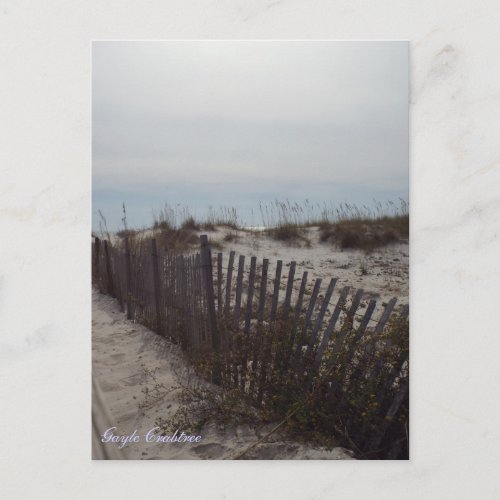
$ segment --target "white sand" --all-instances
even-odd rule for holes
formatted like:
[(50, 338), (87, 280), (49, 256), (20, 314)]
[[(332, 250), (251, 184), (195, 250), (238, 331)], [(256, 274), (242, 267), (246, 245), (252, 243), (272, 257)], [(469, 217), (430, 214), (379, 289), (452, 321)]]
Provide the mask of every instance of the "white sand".
[[(269, 258), (269, 278), (273, 280), (277, 259), (283, 260), (282, 284), (287, 276), (287, 266), (292, 260), (297, 262), (294, 286), (295, 298), (300, 287), (300, 280), (304, 271), (308, 271), (308, 284), (306, 290), (311, 291), (316, 278), (323, 278), (321, 291), (325, 291), (331, 278), (338, 278), (335, 295), (338, 295), (342, 287), (348, 286), (365, 291), (363, 307), (368, 299), (377, 299), (378, 306), (394, 297), (398, 299), (398, 305), (409, 303), (409, 246), (407, 241), (387, 245), (369, 253), (359, 250), (350, 249), (342, 250), (336, 245), (330, 242), (320, 242), (320, 233), (317, 227), (304, 228), (304, 236), (310, 241), (310, 247), (301, 242), (291, 244), (273, 239), (266, 235), (263, 227), (235, 231), (226, 227), (218, 227), (216, 231), (197, 231), (198, 235), (207, 234), (210, 240), (221, 246), (221, 250), (213, 248), (212, 252), (214, 257), (220, 250), (224, 256), (224, 268), (227, 266), (229, 253), (232, 249), (236, 252), (235, 269), (237, 269), (238, 255), (246, 255), (245, 269), (249, 270), (250, 258), (256, 255), (258, 270), (263, 258)], [(150, 228), (137, 232), (141, 238), (153, 238), (156, 232)], [(238, 236), (235, 241), (226, 242), (224, 239), (228, 233)], [(115, 242), (117, 236), (111, 235)]]
[[(222, 430), (213, 425), (208, 425), (198, 433), (202, 436), (200, 443), (147, 443), (143, 436), (155, 426), (155, 420), (161, 416), (165, 418), (173, 413), (178, 406), (178, 391), (173, 392), (147, 410), (140, 410), (138, 404), (144, 400), (143, 388), (152, 384), (144, 369), (156, 370), (157, 381), (168, 387), (177, 385), (188, 377), (187, 367), (178, 348), (142, 326), (130, 322), (119, 309), (115, 300), (94, 290), (92, 294), (92, 352), (93, 378), (100, 390), (107, 415), (96, 405), (98, 426), (116, 427), (115, 435), (130, 435), (135, 431), (140, 438), (139, 442), (126, 444), (122, 451), (122, 458), (133, 459), (232, 459), (256, 442), (274, 426), (256, 429), (240, 425)], [(322, 448), (309, 447), (286, 440), (276, 432), (244, 456), (248, 459), (351, 459), (351, 453), (339, 447), (329, 451)], [(102, 445), (108, 447), (109, 455), (116, 456), (118, 443), (106, 443)], [(99, 442), (99, 434), (107, 429), (94, 430), (94, 441)]]
[[(210, 239), (222, 245), (226, 266), (230, 249), (238, 255), (245, 255), (247, 267), (251, 256), (256, 256), (261, 263), (263, 257), (270, 260), (269, 278), (273, 278), (276, 261), (282, 259), (284, 266), (294, 260), (297, 264), (294, 287), (298, 292), (303, 271), (308, 271), (308, 290), (313, 289), (313, 279), (323, 278), (322, 290), (325, 290), (331, 278), (338, 278), (337, 293), (344, 286), (350, 286), (356, 289), (362, 288), (366, 292), (364, 299), (376, 299), (378, 303), (386, 302), (393, 297), (398, 297), (398, 304), (408, 304), (409, 280), (409, 251), (408, 242), (394, 243), (378, 249), (368, 254), (360, 250), (341, 250), (334, 244), (320, 242), (318, 228), (312, 227), (305, 229), (305, 235), (310, 242), (309, 247), (299, 243), (291, 245), (272, 239), (260, 231), (234, 231), (221, 227), (217, 231), (207, 233)], [(238, 235), (237, 241), (225, 242), (224, 237), (229, 232)], [(285, 266), (282, 273), (288, 275)], [(219, 250), (213, 250), (214, 255)]]

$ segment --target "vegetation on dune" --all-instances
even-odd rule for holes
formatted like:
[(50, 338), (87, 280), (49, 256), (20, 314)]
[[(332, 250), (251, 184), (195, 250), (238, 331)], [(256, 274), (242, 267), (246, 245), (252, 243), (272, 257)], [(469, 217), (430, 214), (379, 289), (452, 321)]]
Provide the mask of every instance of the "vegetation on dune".
[[(312, 204), (307, 200), (302, 204), (276, 200), (270, 203), (259, 203), (259, 210), (264, 231), (258, 233), (289, 245), (309, 247), (311, 234), (306, 230), (317, 227), (320, 242), (336, 245), (342, 249), (359, 249), (369, 252), (384, 245), (408, 239), (409, 235), (409, 223), (408, 204), (402, 199), (398, 204), (391, 202), (384, 204), (374, 203), (373, 207), (361, 207), (345, 203), (335, 206)], [(187, 207), (178, 206), (172, 207), (167, 204), (160, 211), (153, 213), (153, 223), (151, 227), (159, 243), (175, 251), (184, 251), (198, 245), (199, 232), (203, 231), (216, 233), (222, 228), (230, 230), (219, 239), (212, 238), (212, 242), (218, 249), (222, 249), (224, 244), (238, 241), (242, 231), (253, 231), (246, 227), (238, 216), (235, 208), (221, 207), (217, 210), (210, 206), (205, 218), (197, 220)], [(140, 236), (140, 230), (128, 228), (125, 207), (123, 205), (123, 228), (115, 234), (119, 238)], [(103, 214), (99, 210), (101, 234), (107, 239), (111, 239)]]
[(408, 238), (409, 234), (409, 215), (397, 215), (395, 216), (386, 216), (374, 219), (353, 219), (320, 225), (320, 241), (325, 242), (331, 242), (337, 244), (343, 249), (361, 249), (366, 251), (370, 251), (376, 248)]
[[(194, 384), (192, 379), (180, 387), (180, 406), (171, 416), (158, 418), (156, 423), (165, 434), (179, 428), (193, 432), (200, 431), (205, 424), (212, 422), (224, 428), (229, 425), (248, 424), (260, 427), (281, 421), (280, 429), (290, 438), (309, 444), (328, 447), (344, 446), (354, 451), (356, 457), (361, 459), (388, 458), (404, 458), (408, 456), (408, 437), (409, 403), (405, 388), (408, 382), (408, 329), (408, 322), (393, 318), (387, 328), (376, 336), (367, 332), (360, 343), (353, 343), (357, 330), (347, 330), (346, 336), (336, 349), (330, 351), (320, 371), (306, 384), (314, 359), (301, 359), (303, 366), (286, 349), (290, 344), (291, 320), (280, 321), (263, 330), (260, 349), (268, 349), (268, 359), (265, 365), (258, 364), (255, 370), (249, 370), (244, 377), (242, 370), (247, 352), (252, 352), (255, 346), (238, 333), (228, 331), (223, 334), (232, 337), (232, 350), (227, 352), (216, 353), (209, 349), (188, 350), (186, 357), (195, 374), (206, 380), (212, 380), (214, 372), (223, 372), (219, 385)], [(401, 391), (405, 395), (396, 413), (390, 410), (395, 399)], [(235, 385), (235, 378), (242, 383)]]
[(271, 205), (260, 205), (263, 222), (269, 226), (265, 233), (274, 239), (291, 243), (311, 245), (304, 232), (305, 228), (318, 226), (320, 233), (320, 241), (333, 243), (344, 249), (352, 248), (370, 251), (378, 247), (409, 238), (409, 217), (407, 204), (402, 199), (399, 206), (389, 202), (385, 207), (377, 203), (373, 209), (366, 207), (361, 209), (354, 205), (344, 204), (335, 209), (321, 208), (320, 217), (316, 219), (316, 212), (308, 205), (306, 200), (305, 208), (300, 205), (277, 201)]

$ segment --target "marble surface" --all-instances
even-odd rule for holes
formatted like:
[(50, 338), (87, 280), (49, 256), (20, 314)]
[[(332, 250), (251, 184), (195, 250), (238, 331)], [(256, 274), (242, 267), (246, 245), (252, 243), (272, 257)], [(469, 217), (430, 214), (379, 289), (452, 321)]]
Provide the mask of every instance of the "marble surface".
[[(360, 498), (364, 493), (371, 498), (498, 498), (500, 446), (499, 428), (500, 338), (496, 309), (499, 298), (500, 257), (500, 63), (500, 4), (496, 1), (340, 1), (318, 0), (106, 1), (36, 2), (4, 0), (0, 4), (0, 93), (2, 97), (0, 165), (0, 264), (0, 420), (2, 427), (0, 476), (4, 498), (134, 498), (141, 496), (175, 498)], [(211, 38), (308, 39), (408, 39), (411, 44), (411, 300), (412, 414), (411, 461), (407, 463), (370, 462), (342, 463), (204, 463), (154, 462), (91, 463), (90, 456), (91, 433), (90, 418), (90, 137), (91, 39), (134, 39)]]

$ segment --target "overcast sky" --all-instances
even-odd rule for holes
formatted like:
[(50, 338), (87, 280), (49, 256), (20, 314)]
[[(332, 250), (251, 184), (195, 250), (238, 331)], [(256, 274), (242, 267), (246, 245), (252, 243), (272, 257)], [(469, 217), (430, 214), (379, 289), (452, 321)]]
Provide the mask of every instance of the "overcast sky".
[(103, 210), (111, 229), (120, 226), (122, 201), (126, 203), (129, 225), (150, 225), (152, 209), (160, 209), (165, 203), (186, 205), (201, 217), (208, 206), (234, 206), (248, 223), (261, 223), (248, 220), (251, 207), (258, 211), (258, 202), (287, 198), (293, 201), (371, 203), (374, 198), (380, 201), (408, 199), (408, 45), (404, 42), (94, 42), (93, 47), (93, 225), (95, 229), (97, 208)]

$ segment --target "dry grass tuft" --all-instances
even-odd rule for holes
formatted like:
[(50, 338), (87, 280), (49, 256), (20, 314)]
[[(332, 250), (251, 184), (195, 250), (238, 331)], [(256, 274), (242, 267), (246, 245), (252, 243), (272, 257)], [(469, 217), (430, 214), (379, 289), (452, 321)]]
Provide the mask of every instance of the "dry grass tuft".
[(181, 225), (181, 229), (185, 230), (194, 231), (198, 231), (200, 230), (200, 226), (195, 220), (192, 216), (190, 216), (184, 220)]
[(334, 223), (325, 223), (320, 226), (320, 240), (323, 242), (331, 242), (337, 244), (343, 249), (351, 248), (364, 250), (368, 252), (376, 248), (408, 238), (409, 234), (409, 215), (399, 215), (397, 216), (386, 216), (374, 219), (355, 219), (345, 220)]
[(175, 252), (182, 252), (199, 246), (199, 236), (190, 229), (180, 228), (178, 229), (161, 229), (156, 233), (155, 237), (159, 245)]

